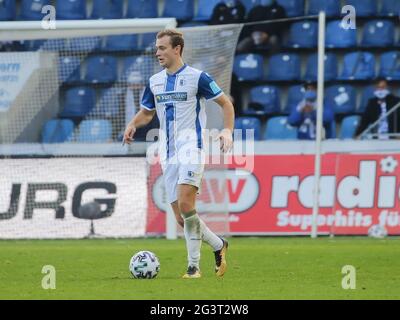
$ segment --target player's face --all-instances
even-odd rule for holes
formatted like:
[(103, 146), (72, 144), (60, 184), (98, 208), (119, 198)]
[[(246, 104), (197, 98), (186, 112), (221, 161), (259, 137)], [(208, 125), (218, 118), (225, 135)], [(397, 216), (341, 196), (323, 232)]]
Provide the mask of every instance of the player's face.
[(180, 58), (180, 46), (173, 48), (170, 42), (170, 38), (169, 36), (165, 36), (161, 38), (156, 40), (156, 56), (160, 65), (165, 68), (168, 68), (174, 64), (176, 60)]

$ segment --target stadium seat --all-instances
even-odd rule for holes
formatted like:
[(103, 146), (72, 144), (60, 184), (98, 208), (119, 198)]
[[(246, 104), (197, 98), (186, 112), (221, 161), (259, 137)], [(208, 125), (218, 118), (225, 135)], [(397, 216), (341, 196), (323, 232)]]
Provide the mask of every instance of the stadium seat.
[(361, 102), (359, 107), (357, 111), (358, 113), (362, 113), (364, 112), (369, 100), (369, 99), (374, 98), (374, 94), (375, 90), (376, 90), (374, 85), (371, 85), (364, 88), (363, 88), (361, 96)]
[(301, 63), (299, 55), (291, 53), (284, 53), (280, 54), (272, 55), (269, 60), (268, 67), (268, 80), (277, 81), (288, 81), (299, 80), (301, 77)]
[(264, 135), (264, 140), (297, 140), (297, 128), (290, 126), (287, 122), (287, 117), (283, 116), (275, 117), (268, 120), (267, 123)]
[(178, 27), (183, 28), (194, 27), (203, 26), (207, 26), (209, 25), (205, 22), (197, 21), (188, 21), (190, 22), (185, 22), (179, 25), (181, 26)]
[(64, 0), (62, 1), (57, 1), (56, 4), (57, 19), (66, 20), (75, 20), (86, 19), (86, 1), (84, 0)]
[(82, 86), (80, 87), (76, 87), (68, 89), (65, 94), (64, 108), (60, 115), (60, 116), (64, 118), (73, 117), (83, 117), (87, 115), (93, 108), (95, 104), (96, 96), (94, 89), (87, 87)]
[(361, 117), (356, 115), (355, 116), (351, 116), (345, 117), (342, 121), (339, 137), (341, 139), (352, 139), (359, 125)]
[(156, 35), (158, 35), (155, 33), (144, 33), (143, 35), (142, 33), (140, 40), (139, 38), (139, 42), (138, 49), (140, 50), (151, 51), (155, 50)]
[(390, 21), (384, 20), (373, 20), (368, 22), (364, 25), (362, 38), (361, 45), (365, 47), (382, 47), (393, 46), (395, 41), (395, 30), (394, 23)]
[(215, 7), (221, 0), (198, 0), (198, 8), (197, 13), (195, 16), (194, 21), (209, 21), (211, 18), (213, 11)]
[(71, 120), (67, 119), (54, 119), (47, 122), (44, 126), (42, 132), (42, 143), (62, 143), (71, 141), (73, 134), (74, 128), (74, 124)]
[(304, 98), (305, 89), (303, 85), (297, 85), (289, 87), (287, 98), (287, 102), (283, 111), (285, 113), (289, 114), (293, 109), (294, 108), (298, 106), (298, 105)]
[(123, 68), (122, 81), (126, 81), (132, 83), (145, 84), (154, 72), (155, 63), (152, 57), (146, 56), (135, 56), (131, 57), (125, 57), (123, 64)]
[(377, 3), (379, 3), (375, 0), (345, 0), (343, 5), (350, 5), (354, 7), (355, 8), (357, 17), (372, 17), (377, 15)]
[(305, 10), (305, 0), (277, 0), (278, 4), (285, 8), (286, 13), (287, 17), (295, 17), (304, 16)]
[(0, 21), (11, 21), (16, 19), (16, 4), (15, 0), (3, 0), (1, 5), (0, 6)]
[(126, 17), (129, 18), (157, 18), (158, 16), (158, 0), (128, 0), (128, 5)]
[(339, 17), (341, 14), (341, 2), (337, 0), (327, 0), (323, 1), (317, 0), (309, 0), (309, 5), (308, 14), (311, 15), (318, 15), (320, 11), (325, 11), (327, 17)]
[(238, 79), (238, 81), (256, 81), (263, 80), (264, 76), (264, 71), (263, 73), (264, 65), (263, 56), (256, 54), (242, 54), (236, 56), (234, 60), (233, 72), (234, 72)]
[(192, 19), (194, 15), (194, 1), (192, 0), (165, 0), (164, 3), (164, 7), (162, 16), (165, 17), (174, 17), (178, 20), (184, 21), (188, 21)]
[(76, 38), (70, 39), (68, 47), (67, 46), (68, 50), (75, 52), (90, 52), (99, 50), (101, 47), (101, 38), (96, 36), (97, 37), (88, 37)]
[(290, 30), (288, 44), (289, 47), (298, 48), (312, 48), (317, 47), (318, 37), (318, 23), (315, 21), (302, 21), (300, 22), (296, 22), (291, 25)]
[(115, 82), (117, 79), (117, 59), (111, 56), (102, 55), (100, 56), (93, 56), (88, 58), (86, 62), (86, 74), (84, 79), (87, 83), (91, 83), (93, 84), (97, 83), (106, 84)]
[[(325, 68), (324, 66), (325, 81), (330, 81), (336, 79), (338, 75), (338, 64), (336, 55), (331, 52), (325, 53)], [(316, 53), (308, 56), (307, 63), (306, 72), (304, 76), (304, 80), (311, 81), (316, 81), (318, 76), (318, 54)]]
[(35, 51), (39, 50), (48, 51), (61, 51), (65, 49), (65, 41), (62, 39), (51, 39), (47, 40), (33, 40), (24, 42), (24, 46), (26, 51)]
[(254, 140), (260, 140), (261, 138), (261, 123), (259, 119), (254, 117), (240, 117), (236, 119), (235, 120), (235, 129), (240, 130), (241, 130), (242, 133), (241, 138), (242, 140), (246, 140), (246, 130), (250, 130), (253, 129), (254, 131)]
[(85, 120), (81, 122), (79, 128), (79, 132), (77, 138), (77, 142), (86, 143), (105, 143), (110, 141), (112, 137), (112, 127), (111, 123), (107, 120)]
[(329, 48), (348, 48), (357, 46), (357, 34), (356, 30), (351, 28), (347, 29), (343, 28), (342, 21), (340, 20), (335, 20), (327, 23), (326, 32), (326, 46)]
[(281, 108), (280, 101), (280, 92), (278, 88), (274, 86), (267, 86), (258, 86), (251, 89), (250, 91), (249, 108), (246, 110), (244, 110), (244, 114), (249, 115), (265, 115), (270, 114), (279, 113)]
[(138, 36), (135, 34), (128, 34), (124, 35), (119, 35), (109, 36), (106, 38), (104, 50), (107, 51), (129, 51), (138, 49)]
[(380, 66), (379, 77), (381, 77), (385, 78), (390, 81), (391, 80), (400, 80), (400, 51), (390, 51), (382, 54), (380, 58)]
[(343, 114), (355, 112), (356, 104), (356, 94), (355, 90), (352, 86), (346, 85), (335, 85), (327, 88), (325, 94), (325, 103), (337, 114)]
[(20, 11), (20, 20), (29, 20), (27, 21), (36, 20), (42, 20), (45, 15), (47, 14), (43, 14), (42, 11), (43, 6), (50, 5), (50, 0), (22, 0)]
[(111, 87), (113, 88), (109, 88), (101, 90), (98, 101), (95, 107), (91, 112), (90, 115), (98, 118), (102, 118), (106, 119), (116, 117), (119, 113), (124, 100), (123, 97), (126, 91), (126, 89), (115, 87)]
[(400, 11), (400, 1), (398, 0), (382, 0), (381, 10), (380, 12), (380, 16), (386, 16), (391, 17), (398, 16)]
[(353, 52), (347, 54), (344, 56), (343, 67), (342, 72), (340, 78), (342, 80), (372, 80), (375, 76), (375, 58), (373, 54), (368, 52)]
[(71, 56), (65, 56), (59, 58), (59, 79), (61, 83), (65, 83), (67, 84), (79, 82), (81, 78), (80, 69), (81, 62), (80, 58)]
[(91, 16), (92, 19), (119, 19), (123, 17), (123, 7), (124, 1), (122, 0), (114, 0), (110, 1), (98, 0), (93, 0), (93, 8)]

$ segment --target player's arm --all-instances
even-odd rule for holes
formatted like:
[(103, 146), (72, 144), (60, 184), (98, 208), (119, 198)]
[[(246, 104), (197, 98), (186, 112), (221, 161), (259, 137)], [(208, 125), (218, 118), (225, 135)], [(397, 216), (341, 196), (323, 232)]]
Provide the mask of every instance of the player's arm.
[(234, 122), (235, 116), (234, 107), (231, 101), (226, 94), (222, 94), (217, 98), (213, 100), (219, 105), (220, 105), (223, 111), (224, 128), (221, 132), (217, 138), (221, 140), (221, 148), (225, 153), (231, 150), (233, 143), (233, 138), (232, 138), (234, 126)]
[(154, 96), (151, 90), (149, 84), (145, 89), (143, 94), (140, 111), (137, 113), (127, 126), (124, 133), (123, 144), (125, 143), (129, 144), (133, 141), (133, 137), (137, 129), (146, 125), (153, 119), (156, 110), (155, 105)]

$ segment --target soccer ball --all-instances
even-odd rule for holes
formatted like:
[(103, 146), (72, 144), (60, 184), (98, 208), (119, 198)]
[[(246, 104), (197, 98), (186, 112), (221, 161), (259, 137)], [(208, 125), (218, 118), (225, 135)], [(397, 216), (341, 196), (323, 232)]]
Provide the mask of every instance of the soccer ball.
[(383, 237), (387, 236), (387, 231), (385, 227), (378, 224), (374, 225), (373, 225), (369, 228), (368, 233), (369, 236), (375, 238), (385, 238)]
[(134, 278), (139, 279), (152, 279), (156, 277), (159, 272), (160, 268), (160, 264), (158, 259), (156, 255), (149, 251), (140, 251), (133, 256), (130, 261), (129, 269)]

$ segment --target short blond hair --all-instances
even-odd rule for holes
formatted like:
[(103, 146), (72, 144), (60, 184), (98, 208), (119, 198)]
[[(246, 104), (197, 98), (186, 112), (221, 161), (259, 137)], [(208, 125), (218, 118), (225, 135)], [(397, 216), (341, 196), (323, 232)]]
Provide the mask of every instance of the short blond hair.
[(174, 48), (179, 45), (181, 46), (180, 56), (181, 55), (182, 57), (184, 46), (184, 41), (183, 34), (180, 32), (176, 30), (172, 29), (167, 29), (160, 31), (157, 35), (157, 39), (159, 39), (165, 36), (169, 36), (170, 38), (170, 43), (173, 48)]

